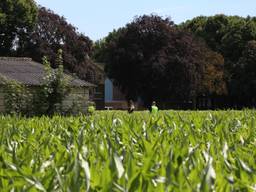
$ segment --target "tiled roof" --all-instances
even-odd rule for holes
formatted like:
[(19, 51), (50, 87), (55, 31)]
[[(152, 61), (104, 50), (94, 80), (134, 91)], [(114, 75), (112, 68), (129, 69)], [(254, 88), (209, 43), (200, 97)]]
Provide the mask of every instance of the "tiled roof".
[[(44, 67), (42, 64), (35, 62), (30, 58), (9, 57), (0, 57), (0, 74), (9, 79), (12, 79), (17, 81), (26, 85), (42, 85), (43, 81), (44, 73)], [(65, 77), (69, 79), (72, 86), (85, 87), (90, 87), (95, 85), (75, 77), (65, 74)]]

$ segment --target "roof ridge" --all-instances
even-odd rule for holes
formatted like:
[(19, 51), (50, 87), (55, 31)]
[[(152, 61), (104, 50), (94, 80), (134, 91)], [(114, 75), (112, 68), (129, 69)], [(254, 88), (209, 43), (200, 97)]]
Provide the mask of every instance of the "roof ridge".
[(98, 62), (91, 61), (93, 62), (89, 63), (91, 64), (99, 69), (104, 72), (104, 66), (100, 66), (102, 65)]
[[(41, 82), (40, 82), (43, 77), (45, 72), (43, 69), (43, 65), (40, 63), (34, 61), (30, 58), (22, 57), (0, 57), (0, 76), (2, 73), (2, 75), (18, 81), (26, 85), (41, 85)], [(78, 76), (75, 77), (72, 75), (64, 71), (64, 76), (66, 77), (67, 76), (71, 78), (70, 81), (72, 84), (72, 86), (80, 87), (84, 87), (97, 86), (95, 85), (90, 83), (77, 77)], [(0, 83), (1, 85), (1, 80)]]
[(32, 61), (32, 58), (24, 57), (0, 57), (0, 60), (5, 61)]

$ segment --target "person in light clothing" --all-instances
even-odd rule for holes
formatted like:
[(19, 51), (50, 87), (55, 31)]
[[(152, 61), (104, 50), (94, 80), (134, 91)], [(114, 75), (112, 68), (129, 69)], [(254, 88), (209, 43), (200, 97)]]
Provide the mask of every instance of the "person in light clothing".
[(152, 115), (153, 114), (157, 114), (158, 110), (158, 106), (157, 108), (156, 103), (154, 100), (152, 103), (151, 110)]
[(96, 109), (95, 108), (95, 104), (93, 102), (89, 102), (87, 110), (88, 114), (92, 115), (94, 113)]

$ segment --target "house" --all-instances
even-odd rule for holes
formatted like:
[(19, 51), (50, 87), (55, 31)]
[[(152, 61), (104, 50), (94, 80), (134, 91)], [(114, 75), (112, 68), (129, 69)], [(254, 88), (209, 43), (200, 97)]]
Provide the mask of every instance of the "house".
[[(112, 80), (106, 76), (104, 69), (104, 63), (91, 62), (88, 66), (86, 77), (87, 80), (97, 86), (92, 89), (91, 88), (92, 92), (90, 95), (92, 96), (91, 100), (93, 100), (96, 104), (96, 108), (99, 109), (110, 109), (127, 110), (128, 106), (127, 100), (125, 96), (118, 87), (114, 85)], [(142, 103), (138, 102), (136, 104), (136, 108), (139, 109), (144, 109), (141, 104)]]
[(108, 109), (127, 109), (127, 101), (124, 94), (122, 93), (118, 87), (113, 84), (112, 80), (106, 77), (105, 80), (105, 108)]
[(96, 106), (96, 109), (100, 109), (100, 110), (104, 109), (105, 105), (104, 98), (104, 89), (105, 85), (104, 84), (105, 74), (103, 65), (96, 63), (92, 62), (91, 61), (87, 67), (86, 79), (90, 82), (98, 86), (96, 86), (92, 89), (90, 89), (90, 94), (91, 98), (90, 99), (95, 102)]
[(87, 71), (87, 80), (98, 86), (93, 89), (93, 97), (92, 99), (96, 104), (97, 109), (127, 109), (127, 102), (124, 94), (119, 90), (117, 86), (113, 85), (112, 81), (107, 77), (104, 71), (104, 63), (96, 63), (92, 62), (88, 67)]
[[(18, 82), (27, 86), (31, 91), (35, 90), (42, 85), (45, 72), (44, 67), (42, 64), (35, 62), (30, 58), (6, 57), (0, 57), (0, 76), (10, 80), (14, 80)], [(69, 95), (65, 98), (63, 103), (63, 107), (67, 109), (73, 105), (74, 101), (80, 105), (80, 106), (84, 106), (84, 112), (86, 109), (86, 105), (90, 98), (90, 94), (89, 93), (91, 89), (95, 88), (95, 85), (72, 76), (64, 73), (66, 79), (68, 79), (71, 86), (71, 91)], [(0, 112), (5, 112), (4, 99), (5, 91), (4, 86), (4, 82), (0, 80)]]

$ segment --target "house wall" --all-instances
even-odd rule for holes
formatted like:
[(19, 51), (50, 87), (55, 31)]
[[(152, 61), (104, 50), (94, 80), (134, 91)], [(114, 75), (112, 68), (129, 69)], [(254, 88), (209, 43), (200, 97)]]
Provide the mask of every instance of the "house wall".
[[(63, 102), (63, 106), (64, 110), (70, 109), (70, 107), (72, 107), (75, 101), (79, 108), (80, 106), (82, 110), (84, 112), (86, 112), (87, 108), (87, 103), (89, 100), (89, 88), (85, 87), (75, 87), (71, 89), (71, 93), (65, 98)], [(0, 87), (0, 113), (4, 113), (5, 112), (4, 99), (4, 95), (5, 95), (3, 87)], [(38, 87), (30, 87), (31, 91), (38, 89)]]
[(107, 109), (111, 109), (126, 110), (127, 108), (127, 101), (124, 95), (120, 90), (119, 88), (114, 85), (113, 85), (112, 81), (108, 78), (106, 78), (105, 81), (105, 108)]
[(126, 101), (125, 95), (123, 94), (117, 86), (113, 85), (112, 81), (108, 78), (106, 78), (105, 83), (105, 102), (120, 101)]
[(102, 84), (97, 84), (97, 87), (93, 88), (90, 89), (92, 93), (90, 95), (89, 93), (90, 99), (91, 100), (93, 100), (94, 101), (96, 105), (96, 109), (100, 110), (104, 109), (105, 105), (104, 96), (105, 92), (104, 88), (105, 89), (104, 83)]
[(124, 95), (120, 90), (118, 87), (114, 86), (113, 87), (113, 100), (118, 101), (126, 101), (126, 99)]
[(91, 62), (88, 67), (87, 69), (86, 78), (87, 81), (97, 86), (95, 87), (90, 88), (90, 100), (94, 101), (95, 105), (96, 103), (96, 108), (97, 110), (101, 110), (104, 109), (105, 105), (104, 96), (105, 92), (104, 88), (105, 80), (104, 65), (102, 64)]
[(88, 102), (90, 98), (89, 97), (89, 88), (83, 87), (74, 87), (76, 88), (72, 88), (71, 93), (65, 98), (63, 102), (63, 106), (64, 110), (71, 108), (73, 106), (74, 102), (77, 104), (80, 109), (82, 109), (83, 112), (86, 112), (87, 108), (87, 102)]
[(4, 110), (4, 91), (3, 87), (0, 87), (0, 113), (4, 112), (5, 108)]

